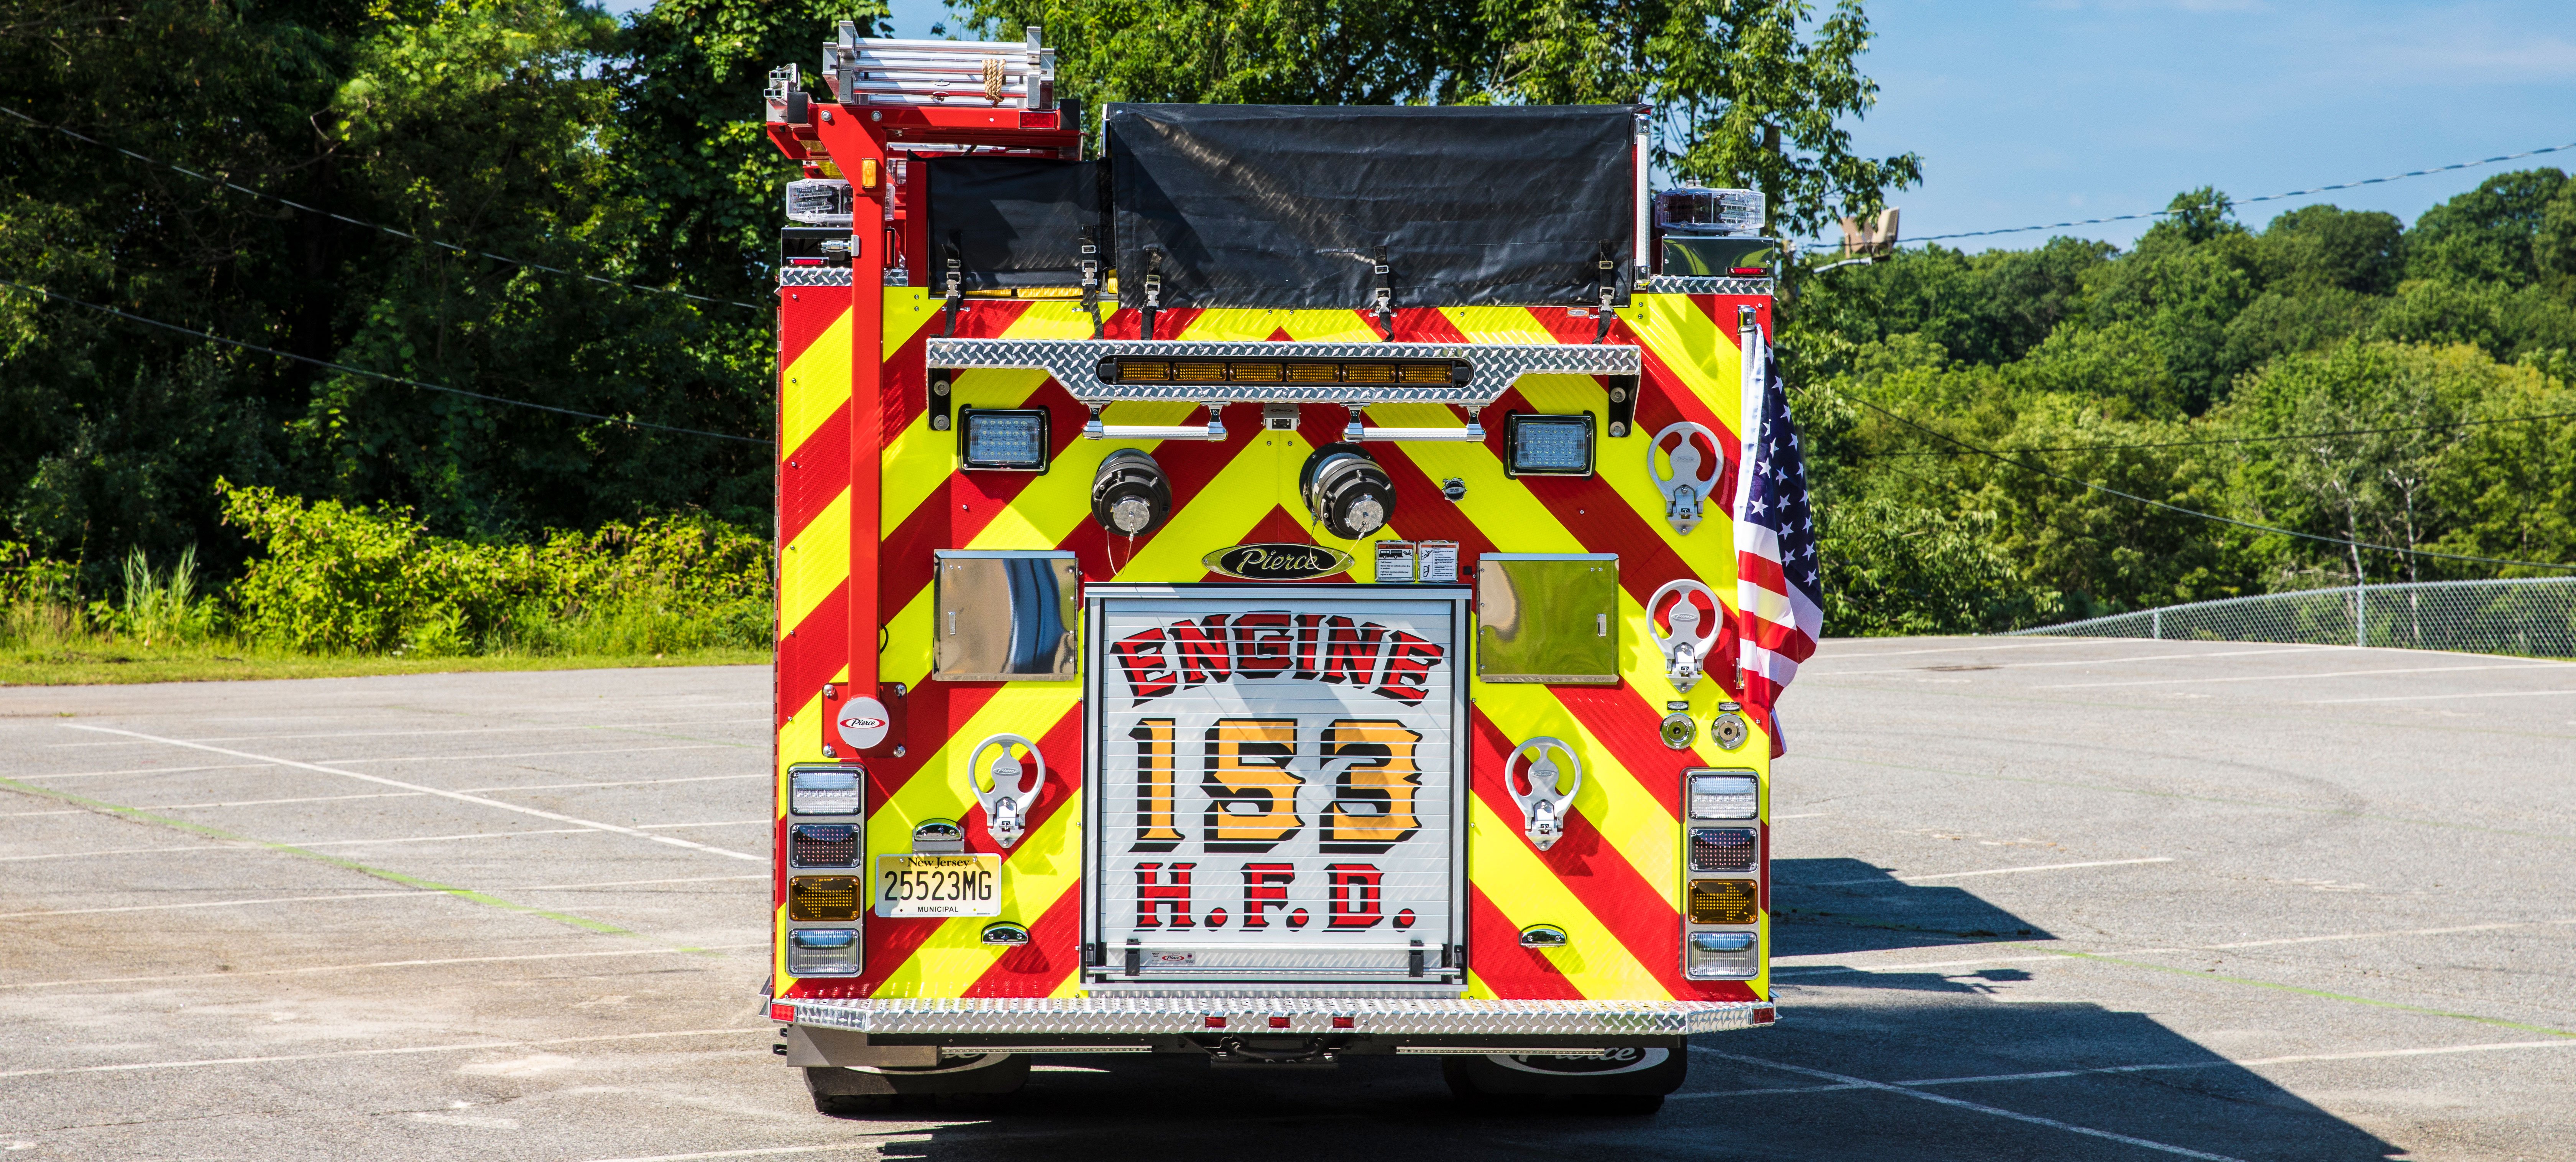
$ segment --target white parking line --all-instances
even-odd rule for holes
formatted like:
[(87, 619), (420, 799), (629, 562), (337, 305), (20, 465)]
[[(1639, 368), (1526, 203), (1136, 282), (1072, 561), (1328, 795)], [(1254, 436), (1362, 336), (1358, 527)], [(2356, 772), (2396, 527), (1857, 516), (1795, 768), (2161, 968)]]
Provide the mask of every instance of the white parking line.
[(766, 940), (759, 942), (705, 946), (697, 948), (650, 948), (452, 958), (419, 959), (268, 969), (26, 982), (0, 983), (0, 990), (91, 986), (127, 983), (161, 983), (174, 981), (351, 972), (384, 969), (551, 960), (666, 955), (678, 956), (770, 947)]
[(699, 1036), (747, 1034), (766, 1031), (764, 1026), (743, 1027), (531, 1040), (499, 1040), (450, 1045), (361, 1049), (305, 1054), (186, 1060), (88, 1066), (43, 1068), (0, 1071), (0, 1078), (56, 1075), (151, 1071), (232, 1065), (292, 1062), (374, 1056), (442, 1053)]
[(489, 889), (493, 893), (520, 891), (591, 889), (598, 888), (674, 884), (766, 880), (770, 878), (766, 873), (752, 875), (696, 877), (521, 886)]
[(2254, 681), (2265, 682), (2405, 674), (2528, 669), (2565, 669), (2569, 664), (2550, 662), (2521, 662), (2505, 664), (2390, 668), (2353, 671), (2313, 672), (2270, 675), (2245, 675), (2226, 677), (2205, 677), (2069, 684), (2037, 687), (2041, 689), (2077, 689), (2180, 684), (2206, 684)]
[(743, 826), (748, 825), (769, 826), (774, 824), (775, 820), (770, 818), (759, 819), (639, 825), (643, 830), (661, 830), (727, 826)]
[(2212, 1162), (2243, 1162), (2228, 1156), (2192, 1150), (2182, 1147), (1924, 1092), (1897, 1084), (1885, 1083), (1716, 1050), (1703, 1046), (1691, 1046), (1693, 1051), (1757, 1066), (1799, 1074), (1855, 1087), (1897, 1094), (1937, 1104), (2117, 1142), (2180, 1156), (2202, 1159)]
[[(1927, 654), (1966, 653), (2033, 649), (2081, 644), (2083, 639), (2036, 639), (2025, 643), (1879, 651), (1861, 650), (1855, 653), (1848, 647), (1833, 648), (1829, 655), (1821, 648), (1820, 655), (1838, 657), (1847, 656), (1860, 659)], [(1814, 673), (1827, 673), (1823, 668), (1817, 668)], [(1828, 647), (1835, 645), (1829, 642)]]
[(739, 715), (723, 718), (679, 720), (667, 722), (623, 722), (611, 725), (585, 723), (429, 730), (386, 730), (264, 735), (199, 737), (187, 741), (211, 743), (215, 742), (442, 736), (481, 734), (592, 731), (640, 731), (666, 729), (674, 727), (732, 723), (759, 726), (757, 719), (748, 722)]
[(1834, 881), (1815, 883), (1780, 883), (1774, 886), (1783, 888), (1868, 885), (1893, 881), (1911, 882), (2045, 871), (2174, 862), (2173, 857), (2147, 857), (2130, 859), (2040, 865), (1943, 873), (1931, 873), (1858, 880)]
[(2318, 705), (2388, 702), (2409, 702), (2474, 698), (2488, 698), (2576, 694), (2576, 689), (2559, 689), (2534, 691), (2514, 691), (2397, 696), (2320, 700), (2311, 700), (2301, 704)]
[(144, 774), (170, 774), (225, 770), (257, 769), (273, 765), (268, 763), (251, 763), (204, 766), (142, 768), (50, 774), (31, 774), (10, 776), (26, 782), (36, 782), (59, 779), (110, 777), (116, 776)]
[(497, 786), (463, 789), (473, 793), (597, 788), (758, 779), (770, 779), (776, 777), (769, 774), (745, 774), (739, 775), (700, 776), (679, 778), (557, 784)]
[(377, 892), (295, 897), (200, 902), (0, 913), (0, 919), (49, 916), (153, 911), (364, 899), (405, 898), (448, 895), (443, 892), (389, 890)]
[(886, 1136), (875, 1136), (872, 1132), (865, 1142), (848, 1142), (823, 1145), (739, 1149), (723, 1151), (592, 1160), (592, 1162), (700, 1162), (706, 1160), (821, 1153), (840, 1151), (872, 1151), (884, 1144), (931, 1141), (933, 1135), (891, 1133)]
[(2576, 1048), (2576, 1038), (2554, 1040), (2494, 1043), (2387, 1050), (2288, 1055), (2263, 1058), (2209, 1060), (2197, 1062), (2145, 1064), (2010, 1074), (1941, 1078), (1896, 1082), (1903, 1086), (1927, 1086), (2056, 1079), (2082, 1076), (2228, 1067), (2242, 1068), (2302, 1063), (2383, 1059), (2544, 1048)]
[(421, 797), (424, 792), (385, 792), (366, 794), (241, 801), (233, 801), (156, 805), (139, 805), (136, 810), (153, 811), (226, 808), (262, 805), (278, 805), (401, 797)]
[(681, 847), (750, 862), (768, 862), (765, 856), (728, 850), (675, 837), (565, 815), (460, 792), (446, 790), (318, 764), (261, 756), (219, 747), (82, 724), (64, 724), (71, 729), (126, 735), (140, 739), (357, 779), (381, 785), (430, 794), (596, 830), (635, 837), (662, 844)]
[(301, 848), (337, 847), (457, 841), (535, 836), (584, 834), (593, 829), (576, 827), (559, 829), (540, 829), (504, 832), (483, 832), (428, 836), (396, 837), (300, 842), (285, 845)]
[[(1868, 966), (1787, 964), (1772, 971), (1773, 977), (1850, 972), (1869, 973), (1986, 966), (2009, 963), (2102, 963), (2081, 959), (2088, 956), (2109, 957), (2140, 956), (2209, 951), (2220, 951), (2361, 939), (2441, 935), (2526, 928), (2576, 925), (2576, 918), (2432, 928), (2351, 933), (2186, 946), (2145, 947), (2096, 952), (2077, 950), (2062, 953), (1985, 957), (1973, 959), (1926, 962), (1904, 962)], [(1774, 958), (1777, 966), (1785, 962), (1832, 959), (1867, 953), (1853, 953)]]
[[(676, 751), (703, 749), (744, 749), (755, 744), (715, 743), (659, 746), (473, 754), (376, 757), (343, 757), (323, 760), (329, 764), (427, 762), (556, 757)], [(290, 765), (308, 765), (291, 763), (287, 760), (275, 760)], [(180, 745), (200, 745), (169, 740)]]

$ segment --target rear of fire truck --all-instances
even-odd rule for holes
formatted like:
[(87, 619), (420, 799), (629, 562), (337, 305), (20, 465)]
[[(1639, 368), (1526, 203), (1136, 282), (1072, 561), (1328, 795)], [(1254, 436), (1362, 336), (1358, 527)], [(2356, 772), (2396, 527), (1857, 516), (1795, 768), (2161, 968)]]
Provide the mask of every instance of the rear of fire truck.
[(812, 92), (796, 66), (772, 75), (767, 135), (804, 173), (790, 188), (780, 271), (774, 954), (769, 1010), (821, 1108), (1017, 1089), (1034, 1054), (1168, 1053), (1263, 1069), (1329, 1065), (1348, 1055), (1438, 1055), (1461, 1096), (1571, 1095), (1634, 1110), (1681, 1084), (1687, 1035), (1770, 1024), (1767, 809), (1774, 730), (1737, 686), (1733, 465), (1768, 326), (1776, 245), (1759, 238), (1760, 198), (1737, 190), (1648, 191), (1641, 108), (1342, 108), (1109, 104), (1087, 152), (1077, 105), (1054, 98), (1052, 57), (1032, 28), (1025, 43), (862, 40), (844, 23)]

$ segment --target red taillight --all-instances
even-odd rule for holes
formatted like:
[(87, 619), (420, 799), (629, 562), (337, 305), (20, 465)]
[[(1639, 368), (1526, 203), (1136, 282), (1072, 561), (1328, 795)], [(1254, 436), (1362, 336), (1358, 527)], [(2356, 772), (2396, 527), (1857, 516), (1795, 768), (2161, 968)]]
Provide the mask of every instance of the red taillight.
[(1220, 1016), (1209, 1016), (1204, 1019), (1204, 1027), (1212, 1029), (1221, 1029), (1227, 1027), (1227, 1018)]
[(776, 1021), (793, 1022), (795, 1015), (793, 1004), (780, 1003), (773, 1003), (769, 1008), (770, 1019)]
[(1767, 275), (1769, 271), (1764, 267), (1755, 266), (1751, 267), (1729, 267), (1730, 275), (1742, 277), (1759, 277)]
[(1354, 1029), (1356, 1024), (1355, 1018), (1350, 1016), (1336, 1016), (1331, 1019), (1332, 1028), (1339, 1030)]
[(1756, 1025), (1768, 1025), (1776, 1022), (1776, 1009), (1768, 1007), (1753, 1009), (1751, 1022)]
[(1283, 1016), (1273, 1016), (1268, 1019), (1268, 1024), (1271, 1029), (1284, 1030), (1290, 1027), (1291, 1021), (1289, 1017)]

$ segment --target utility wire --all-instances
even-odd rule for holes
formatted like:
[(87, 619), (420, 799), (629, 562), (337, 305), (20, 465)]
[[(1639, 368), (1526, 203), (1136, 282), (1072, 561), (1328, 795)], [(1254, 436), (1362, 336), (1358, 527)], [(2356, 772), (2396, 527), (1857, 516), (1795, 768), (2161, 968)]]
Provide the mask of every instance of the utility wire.
[[(2463, 427), (2531, 422), (2576, 417), (2576, 411), (2521, 416), (2453, 421), (2444, 423), (2265, 436), (2128, 444), (2102, 444), (2011, 449), (2015, 453), (2134, 450), (2231, 445), (2395, 433)], [(1892, 459), (1961, 455), (1959, 451), (1936, 450), (1898, 453), (1864, 453), (1864, 459)]]
[[(2576, 148), (2576, 142), (2397, 174), (2240, 199), (2229, 199), (2230, 206), (2284, 199), (2401, 180), (2509, 161)], [(1945, 234), (1902, 239), (1898, 245), (1953, 239), (1968, 238), (2166, 217), (2175, 212), (2167, 210), (2040, 225)], [(1834, 247), (1837, 243), (1819, 240), (1811, 244), (1820, 247)]]
[(0, 105), (0, 113), (35, 127), (51, 130), (64, 136), (231, 190), (352, 225), (371, 229), (460, 254), (470, 254), (507, 264), (573, 277), (624, 289), (758, 310), (769, 309), (756, 304), (698, 295), (672, 289), (624, 282), (588, 273), (502, 255), (426, 237), (399, 228), (354, 218), (251, 188), (92, 138), (64, 126), (45, 123), (17, 110)]
[(199, 331), (2, 278), (1, 285), (180, 334), (350, 374), (425, 390), (447, 393), (510, 406), (532, 409), (635, 427), (767, 446), (769, 441), (593, 413), (481, 393), (376, 372)]
[(2231, 518), (2158, 501), (2021, 462), (1997, 452), (1964, 442), (1862, 398), (1856, 402), (1896, 421), (1969, 451), (2018, 469), (2146, 505), (2213, 522), (2341, 546), (2415, 556), (2522, 567), (2576, 571), (2576, 565), (2537, 562), (2411, 549), (2294, 531)]

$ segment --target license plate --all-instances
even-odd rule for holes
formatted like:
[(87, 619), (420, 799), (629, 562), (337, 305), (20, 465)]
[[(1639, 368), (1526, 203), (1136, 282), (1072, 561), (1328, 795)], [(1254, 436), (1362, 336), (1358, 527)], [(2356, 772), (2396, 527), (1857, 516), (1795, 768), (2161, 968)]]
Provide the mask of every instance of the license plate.
[(998, 882), (1001, 858), (998, 854), (943, 854), (935, 855), (878, 855), (875, 864), (876, 915), (884, 917), (994, 916), (999, 914)]

